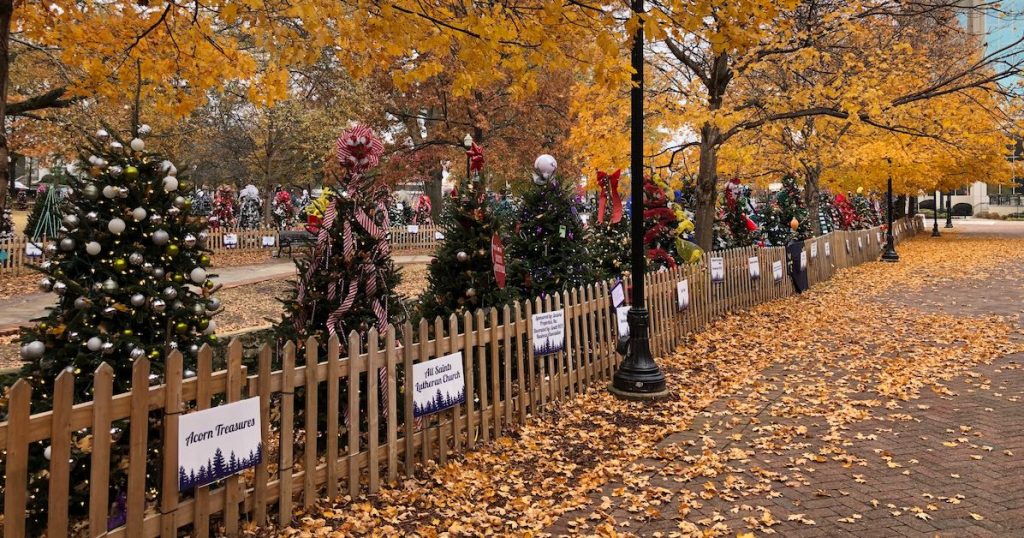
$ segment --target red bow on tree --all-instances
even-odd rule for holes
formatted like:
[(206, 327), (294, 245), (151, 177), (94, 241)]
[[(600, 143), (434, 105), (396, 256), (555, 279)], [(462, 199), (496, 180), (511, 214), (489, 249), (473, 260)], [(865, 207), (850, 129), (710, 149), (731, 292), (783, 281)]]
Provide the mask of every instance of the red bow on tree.
[(617, 170), (609, 175), (602, 171), (597, 171), (597, 181), (600, 188), (597, 222), (603, 224), (605, 217), (606, 205), (610, 200), (612, 214), (611, 212), (610, 224), (615, 224), (621, 221), (623, 214), (623, 210), (622, 203), (618, 189), (618, 185), (621, 173), (621, 170)]
[(483, 148), (473, 142), (470, 148), (466, 153), (470, 160), (470, 172), (478, 172), (482, 171), (484, 161)]
[(377, 165), (384, 149), (382, 143), (369, 128), (363, 125), (357, 125), (343, 133), (336, 143), (336, 155), (341, 165), (355, 173), (361, 173)]

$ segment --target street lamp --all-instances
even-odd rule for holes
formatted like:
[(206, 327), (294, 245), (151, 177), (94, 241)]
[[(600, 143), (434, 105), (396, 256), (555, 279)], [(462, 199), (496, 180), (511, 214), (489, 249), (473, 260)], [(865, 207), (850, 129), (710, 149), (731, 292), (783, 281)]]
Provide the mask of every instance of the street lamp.
[(471, 148), (473, 143), (473, 138), (468, 132), (463, 139), (463, 144), (467, 151), (466, 158), (466, 178), (468, 182), (470, 179), (471, 157), (468, 152)]
[(938, 212), (941, 205), (941, 195), (939, 191), (935, 191), (933, 198), (934, 203), (933, 206), (933, 228), (931, 236), (933, 237), (937, 237), (941, 236), (938, 225)]
[[(631, 221), (631, 271), (633, 276), (631, 308), (627, 316), (629, 331), (628, 347), (622, 362), (615, 374), (609, 389), (615, 396), (626, 399), (654, 399), (667, 395), (666, 380), (652, 356), (649, 345), (649, 314), (645, 306), (644, 285), (646, 262), (643, 246), (644, 229), (643, 208), (643, 157), (644, 153), (643, 134), (643, 83), (644, 61), (643, 50), (644, 38), (642, 20), (637, 26), (633, 38), (631, 60), (633, 70), (630, 96), (631, 106), (631, 203), (634, 217)], [(638, 18), (644, 13), (644, 0), (632, 0), (631, 9)]]
[(887, 204), (888, 208), (887, 215), (887, 239), (885, 249), (881, 257), (882, 260), (888, 262), (898, 262), (899, 256), (895, 250), (894, 246), (893, 223), (893, 187), (891, 169), (891, 159), (886, 158), (890, 166), (890, 170), (887, 182)]
[(946, 219), (945, 228), (953, 228), (951, 213), (951, 203), (952, 191), (949, 191), (946, 196), (946, 212), (947, 214)]

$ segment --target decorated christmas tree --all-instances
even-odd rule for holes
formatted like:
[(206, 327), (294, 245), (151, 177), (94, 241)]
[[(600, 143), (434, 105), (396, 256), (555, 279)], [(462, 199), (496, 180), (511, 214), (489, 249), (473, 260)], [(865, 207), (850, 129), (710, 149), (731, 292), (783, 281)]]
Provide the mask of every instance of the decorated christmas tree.
[(806, 239), (812, 236), (810, 224), (808, 220), (808, 212), (800, 190), (794, 178), (787, 176), (782, 180), (782, 188), (777, 192), (771, 195), (766, 203), (758, 211), (759, 220), (763, 236), (766, 244), (772, 246), (783, 246), (792, 242)]
[(743, 247), (755, 244), (760, 241), (758, 224), (752, 219), (756, 212), (751, 197), (751, 191), (749, 187), (740, 183), (739, 178), (734, 178), (727, 183), (723, 193), (723, 198), (721, 206), (721, 225), (729, 231), (723, 236), (728, 237), (727, 247)]
[(325, 203), (321, 220), (315, 225), (316, 243), (303, 257), (296, 260), (298, 279), (293, 297), (285, 301), (284, 317), (275, 329), (280, 338), (292, 340), (316, 336), (322, 343), (335, 333), (344, 340), (352, 330), (364, 334), (373, 326), (383, 333), (389, 323), (397, 324), (406, 318), (397, 290), (400, 277), (391, 257), (387, 206), (391, 197), (387, 187), (367, 172), (378, 164), (384, 145), (366, 126), (357, 126), (344, 132), (337, 142), (327, 176), (336, 182), (335, 189), (324, 189)]
[(843, 230), (850, 230), (857, 229), (858, 221), (857, 214), (849, 198), (840, 193), (835, 196), (833, 202), (833, 218), (837, 228)]
[(670, 191), (669, 186), (659, 175), (652, 178), (645, 178), (644, 189), (644, 247), (647, 257), (647, 270), (652, 271), (675, 267), (681, 263), (694, 263), (701, 257), (701, 250), (689, 240), (694, 230), (693, 224), (681, 205), (671, 202), (668, 197)]
[(272, 204), (272, 214), (276, 228), (280, 230), (286, 229), (292, 226), (294, 218), (294, 208), (291, 195), (286, 190), (280, 189), (275, 195)]
[[(215, 342), (213, 315), (220, 309), (219, 301), (211, 295), (215, 288), (206, 271), (211, 259), (203, 246), (206, 236), (200, 220), (189, 217), (189, 202), (178, 192), (188, 187), (177, 177), (175, 167), (158, 154), (147, 152), (141, 137), (125, 142), (101, 129), (81, 152), (83, 177), (73, 179), (60, 234), (48, 248), (49, 260), (41, 266), (40, 289), (54, 293), (55, 305), (36, 325), (23, 329), (20, 337), (23, 366), (19, 376), (33, 385), (34, 412), (50, 408), (56, 376), (65, 370), (74, 374), (74, 401), (90, 401), (93, 390), (92, 373), (105, 361), (113, 371), (114, 395), (130, 390), (134, 361), (149, 358), (155, 384), (162, 383), (165, 357), (175, 348), (184, 354), (186, 368), (194, 367), (200, 344)], [(41, 531), (45, 522), (47, 463), (41, 446), (30, 453), (30, 503), (28, 517), (33, 529)], [(72, 484), (89, 484), (87, 430), (72, 433)], [(114, 434), (111, 450), (112, 488), (124, 493), (128, 435)], [(69, 505), (74, 517), (86, 515), (88, 488), (72, 487)], [(147, 457), (156, 466), (160, 455), (151, 449)], [(140, 134), (150, 129), (141, 125)]]
[(213, 200), (209, 193), (205, 189), (201, 188), (196, 190), (196, 191), (192, 198), (192, 205), (191, 214), (195, 216), (210, 216), (213, 211)]
[(210, 227), (216, 229), (222, 227), (229, 228), (235, 226), (236, 222), (235, 211), (235, 189), (232, 185), (222, 184), (216, 190), (213, 200), (213, 210), (209, 219)]
[(14, 208), (20, 211), (27, 209), (28, 205), (28, 195), (27, 190), (23, 189), (19, 189), (15, 198), (14, 204)]
[(29, 214), (24, 232), (27, 237), (34, 241), (38, 241), (47, 238), (51, 239), (56, 237), (61, 226), (63, 196), (57, 182), (40, 185), (32, 212)]
[(630, 270), (630, 221), (624, 214), (619, 186), (621, 171), (617, 170), (611, 174), (599, 171), (597, 175), (598, 190), (598, 202), (593, 214), (593, 222), (589, 228), (587, 238), (588, 248), (600, 273), (601, 278), (615, 278)]
[(865, 193), (861, 186), (852, 198), (853, 209), (856, 214), (855, 229), (866, 229), (881, 224), (879, 212), (875, 207), (872, 201)]
[(394, 198), (388, 207), (390, 224), (394, 227), (403, 227), (409, 224), (411, 224), (412, 214), (411, 208), (406, 204), (400, 200)]
[[(0, 241), (4, 241), (13, 238), (15, 231), (13, 222), (12, 213), (10, 209), (5, 208), (0, 211)], [(1, 262), (5, 260), (0, 260)]]
[(239, 194), (238, 228), (247, 230), (259, 228), (262, 220), (262, 201), (259, 192), (255, 186), (250, 184), (245, 187)]
[(822, 234), (831, 233), (837, 229), (837, 210), (834, 203), (834, 199), (830, 192), (822, 188), (818, 193), (818, 217), (820, 229)]
[(533, 180), (534, 186), (525, 193), (508, 251), (510, 283), (517, 287), (523, 296), (532, 297), (547, 293), (554, 293), (594, 281), (598, 274), (586, 246), (585, 233), (579, 214), (581, 206), (572, 184), (565, 185), (555, 177), (557, 163), (551, 155), (541, 155), (536, 159)]
[(475, 147), (480, 158), (472, 160), (470, 181), (463, 180), (457, 188), (452, 190), (440, 225), (444, 238), (431, 261), (428, 272), (428, 288), (423, 295), (421, 313), (427, 319), (489, 307), (497, 307), (511, 302), (516, 296), (515, 288), (496, 278), (492, 245), (495, 241), (503, 250), (504, 240), (500, 233), (493, 210), (487, 202), (487, 194), (481, 181), (481, 173), (483, 165), (482, 149)]
[(414, 224), (425, 225), (433, 224), (431, 215), (432, 207), (432, 203), (430, 199), (426, 194), (422, 194), (417, 199), (414, 212), (412, 219)]

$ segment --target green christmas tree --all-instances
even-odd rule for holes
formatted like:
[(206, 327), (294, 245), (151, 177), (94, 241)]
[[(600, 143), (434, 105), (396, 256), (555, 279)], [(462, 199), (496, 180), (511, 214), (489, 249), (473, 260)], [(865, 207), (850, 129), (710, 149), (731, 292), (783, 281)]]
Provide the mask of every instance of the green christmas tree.
[(492, 240), (497, 235), (499, 242), (503, 243), (493, 204), (487, 203), (487, 195), (481, 181), (482, 151), (476, 144), (468, 153), (475, 151), (480, 157), (471, 163), (472, 181), (464, 181), (452, 192), (440, 223), (444, 238), (437, 250), (428, 270), (428, 288), (423, 295), (421, 313), (424, 318), (432, 319), (436, 316), (446, 317), (453, 313), (460, 314), (481, 308), (502, 306), (516, 299), (516, 289), (509, 285), (499, 286), (494, 271), (494, 260), (492, 256)]
[(818, 192), (818, 216), (820, 229), (822, 234), (827, 234), (837, 230), (837, 209), (833, 201), (833, 197), (828, 190), (823, 189)]
[(398, 324), (406, 318), (397, 288), (401, 277), (392, 260), (389, 243), (388, 205), (391, 198), (387, 188), (367, 173), (379, 160), (384, 148), (379, 139), (366, 126), (356, 126), (342, 134), (336, 145), (336, 158), (329, 175), (337, 178), (337, 186), (326, 190), (322, 220), (309, 227), (317, 236), (316, 244), (302, 257), (296, 260), (299, 278), (292, 297), (284, 301), (285, 313), (276, 330), (279, 339), (295, 340), (315, 336), (323, 345), (335, 333), (344, 340), (353, 330), (363, 335), (375, 326), (382, 334), (389, 323)]
[[(147, 152), (141, 137), (125, 142), (101, 129), (81, 152), (83, 177), (71, 179), (71, 194), (65, 202), (63, 229), (48, 248), (50, 260), (42, 265), (41, 290), (54, 292), (56, 303), (47, 316), (21, 332), (21, 355), (25, 362), (19, 375), (33, 386), (34, 412), (51, 408), (55, 377), (66, 370), (74, 374), (74, 401), (89, 401), (93, 390), (91, 374), (105, 361), (113, 370), (114, 394), (129, 390), (134, 362), (148, 357), (156, 383), (161, 383), (166, 355), (175, 348), (184, 353), (186, 369), (194, 366), (200, 344), (215, 342), (213, 316), (220, 307), (206, 268), (211, 260), (203, 246), (206, 235), (200, 221), (189, 216), (189, 203), (178, 193), (187, 189), (172, 164), (158, 154)], [(28, 518), (33, 529), (41, 531), (46, 519), (47, 463), (41, 446), (31, 451)], [(80, 488), (74, 484), (88, 484), (88, 454), (82, 449), (85, 430), (72, 434), (71, 497), (69, 504), (73, 517), (85, 516), (88, 487)], [(124, 493), (123, 467), (128, 454), (127, 436), (114, 432), (112, 449), (112, 487)], [(148, 457), (156, 471), (160, 455), (151, 449)], [(149, 132), (144, 125), (138, 132)]]
[(786, 245), (791, 242), (803, 240), (812, 237), (810, 224), (808, 220), (808, 212), (799, 188), (794, 178), (788, 176), (783, 179), (781, 189), (769, 197), (768, 201), (760, 207), (758, 212), (761, 229), (766, 244), (774, 246)]
[(587, 241), (589, 250), (600, 273), (601, 278), (617, 278), (630, 269), (630, 221), (623, 211), (621, 196), (618, 190), (620, 170), (610, 174), (598, 171), (598, 204), (593, 216), (594, 222), (588, 230)]
[(66, 181), (58, 182), (52, 174), (51, 181), (43, 184), (45, 189), (45, 194), (37, 194), (36, 201), (26, 223), (24, 231), (25, 235), (34, 241), (41, 241), (44, 237), (52, 239), (58, 235), (63, 214), (62, 203), (61, 187)]
[(751, 198), (751, 191), (749, 187), (740, 183), (739, 178), (734, 178), (727, 183), (723, 193), (721, 209), (721, 218), (722, 226), (728, 229), (728, 247), (743, 247), (752, 245), (760, 241), (759, 227), (752, 217), (756, 214)]
[(858, 188), (857, 192), (852, 198), (853, 209), (856, 215), (856, 220), (855, 229), (867, 229), (881, 224), (880, 212), (875, 208), (871, 199), (863, 193), (863, 188)]
[(586, 246), (585, 233), (579, 214), (581, 206), (570, 185), (565, 185), (555, 177), (556, 161), (549, 155), (541, 155), (535, 163), (534, 186), (524, 194), (518, 218), (508, 252), (510, 280), (526, 298), (558, 292), (592, 282), (599, 276)]
[[(0, 241), (4, 241), (10, 239), (14, 236), (14, 227), (11, 209), (3, 208), (0, 212)], [(4, 261), (6, 258), (5, 256), (0, 262)]]

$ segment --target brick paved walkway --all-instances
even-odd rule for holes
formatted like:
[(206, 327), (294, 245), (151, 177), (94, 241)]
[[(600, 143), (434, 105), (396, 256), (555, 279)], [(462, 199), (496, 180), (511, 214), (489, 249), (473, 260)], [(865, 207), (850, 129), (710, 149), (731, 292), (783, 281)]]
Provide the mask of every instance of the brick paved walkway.
[[(841, 346), (836, 346), (836, 357), (816, 360), (780, 360), (748, 381), (735, 393), (718, 399), (703, 411), (688, 429), (662, 441), (657, 458), (637, 462), (626, 479), (607, 484), (585, 509), (563, 515), (548, 531), (556, 535), (593, 533), (600, 523), (609, 523), (616, 532), (644, 536), (688, 536), (702, 530), (706, 535), (855, 536), (860, 538), (902, 536), (1024, 536), (1024, 354), (1008, 355), (945, 380), (925, 382), (918, 397), (907, 400), (884, 397), (864, 369), (846, 365)], [(957, 316), (1002, 315), (1020, 329), (1024, 295), (1023, 264), (1000, 267), (967, 282), (936, 282), (913, 291), (895, 290), (873, 300), (922, 315), (936, 311)], [(887, 330), (884, 319), (868, 330)]]

